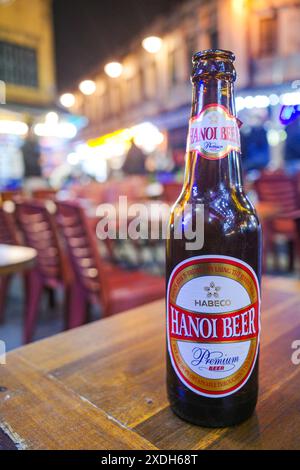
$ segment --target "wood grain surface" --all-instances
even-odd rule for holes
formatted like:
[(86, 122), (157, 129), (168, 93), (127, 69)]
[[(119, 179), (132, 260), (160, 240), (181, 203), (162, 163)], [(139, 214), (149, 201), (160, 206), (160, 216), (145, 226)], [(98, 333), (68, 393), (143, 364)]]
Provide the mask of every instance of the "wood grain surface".
[(260, 366), (260, 390), (258, 406), (254, 415), (247, 421), (235, 427), (222, 429), (208, 429), (195, 426), (181, 420), (173, 414), (168, 405), (165, 387), (165, 327), (164, 300), (160, 301), (114, 316), (21, 348), (8, 354), (7, 364), (0, 367), (0, 427), (8, 440), (0, 439), (0, 446), (14, 445), (22, 449), (237, 449), (300, 449), (300, 368), (291, 361), (293, 341), (300, 340), (300, 281), (290, 279), (269, 277), (263, 280), (261, 357)]

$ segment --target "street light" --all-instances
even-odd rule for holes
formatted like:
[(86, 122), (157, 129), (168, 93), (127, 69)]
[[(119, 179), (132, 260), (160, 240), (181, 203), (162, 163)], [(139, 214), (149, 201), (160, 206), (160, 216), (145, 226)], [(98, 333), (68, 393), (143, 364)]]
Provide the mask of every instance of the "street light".
[(47, 113), (45, 117), (45, 122), (50, 125), (56, 125), (58, 123), (59, 119), (59, 117), (57, 113), (53, 111), (51, 111)]
[(92, 80), (84, 80), (79, 84), (79, 88), (81, 92), (85, 95), (92, 95), (96, 90), (96, 83)]
[(68, 108), (72, 107), (75, 103), (75, 96), (71, 93), (66, 93), (60, 96), (60, 102), (64, 107)]
[(122, 74), (123, 68), (122, 64), (118, 62), (110, 62), (105, 65), (104, 70), (107, 75), (112, 78), (117, 78)]
[(150, 37), (146, 37), (142, 42), (142, 45), (144, 49), (148, 52), (152, 54), (158, 53), (160, 50), (162, 46), (162, 40), (160, 37), (154, 36), (148, 36)]

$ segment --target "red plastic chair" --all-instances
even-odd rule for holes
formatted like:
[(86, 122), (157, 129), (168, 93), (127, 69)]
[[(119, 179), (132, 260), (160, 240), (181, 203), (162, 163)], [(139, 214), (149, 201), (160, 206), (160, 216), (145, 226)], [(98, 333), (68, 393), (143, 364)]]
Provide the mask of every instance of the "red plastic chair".
[(300, 207), (300, 200), (297, 189), (296, 179), (288, 175), (281, 170), (274, 172), (264, 172), (261, 176), (255, 183), (255, 188), (260, 201), (269, 203), (279, 208), (279, 214), (273, 219), (267, 221), (268, 225), (267, 229), (268, 237), (266, 249), (272, 247), (275, 252), (275, 236), (279, 234), (284, 236), (288, 240), (289, 254), (289, 267), (292, 271), (294, 263), (294, 252), (296, 249), (300, 255), (300, 242), (294, 217), (293, 212), (297, 211)]
[(76, 276), (76, 286), (72, 293), (72, 310), (69, 319), (69, 327), (74, 327), (83, 324), (86, 320), (87, 307), (89, 303), (101, 304), (104, 317), (162, 298), (165, 292), (165, 286), (164, 279), (139, 271), (127, 271), (101, 259), (98, 249), (97, 239), (82, 208), (77, 204), (69, 202), (57, 202), (57, 208), (58, 223), (64, 235), (70, 256)]
[(170, 182), (168, 183), (164, 183), (163, 187), (164, 187), (163, 197), (165, 201), (173, 205), (179, 196), (182, 190), (182, 183), (174, 182)]
[(39, 304), (43, 290), (46, 288), (51, 291), (61, 287), (64, 289), (66, 317), (69, 310), (70, 289), (72, 280), (72, 273), (68, 261), (63, 252), (58, 236), (58, 232), (54, 215), (50, 213), (45, 204), (34, 202), (24, 202), (16, 205), (16, 217), (18, 225), (20, 228), (26, 245), (32, 247), (38, 251), (37, 262), (34, 268), (25, 275), (27, 299), (26, 305), (24, 339), (25, 343), (31, 342), (38, 314)]
[[(11, 213), (6, 212), (4, 208), (0, 207), (0, 244), (18, 245), (19, 241), (17, 235), (17, 230), (15, 226), (13, 218)], [(5, 304), (9, 287), (12, 277), (10, 274), (5, 276), (1, 276), (0, 281), (0, 323), (2, 323), (4, 318), (4, 312)]]
[(7, 201), (18, 201), (23, 200), (24, 196), (23, 190), (21, 189), (18, 189), (14, 190), (10, 190), (2, 191), (0, 194), (0, 201), (3, 203)]
[(47, 188), (42, 188), (40, 189), (36, 189), (32, 191), (32, 198), (41, 201), (51, 200), (55, 200), (57, 192), (55, 189)]
[(19, 240), (17, 234), (17, 227), (15, 226), (14, 219), (11, 212), (8, 212), (5, 208), (0, 206), (0, 243), (3, 244), (8, 244), (15, 245), (19, 244)]

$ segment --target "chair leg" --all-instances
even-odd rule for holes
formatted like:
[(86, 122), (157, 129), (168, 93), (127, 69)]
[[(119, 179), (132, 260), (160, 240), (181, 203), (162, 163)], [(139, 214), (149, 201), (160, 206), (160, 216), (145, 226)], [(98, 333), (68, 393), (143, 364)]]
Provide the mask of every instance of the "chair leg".
[(295, 245), (294, 240), (289, 240), (287, 244), (288, 250), (288, 270), (289, 272), (293, 272), (294, 270), (294, 265), (295, 249)]
[(49, 307), (50, 309), (54, 309), (56, 305), (55, 293), (54, 289), (51, 288), (47, 288), (48, 299)]
[(78, 283), (74, 283), (71, 290), (70, 303), (69, 302), (70, 307), (68, 315), (67, 324), (68, 329), (74, 328), (82, 325), (86, 322), (87, 316), (87, 308), (88, 304), (87, 297), (83, 289)]
[(295, 266), (295, 260), (297, 260), (297, 264), (296, 266), (298, 267), (300, 263), (300, 236), (298, 236), (295, 242), (294, 249), (294, 268)]
[(277, 273), (280, 271), (279, 260), (278, 247), (277, 243), (273, 240), (272, 239), (271, 246), (271, 250), (273, 258), (273, 270), (276, 274)]
[(69, 318), (71, 310), (72, 289), (71, 287), (72, 286), (66, 286), (64, 289), (63, 311), (64, 318), (63, 319), (64, 322), (63, 329), (66, 330), (68, 329)]
[(102, 312), (101, 318), (105, 318), (113, 315), (117, 313), (119, 312), (117, 311), (116, 310), (115, 305), (111, 302), (109, 297), (108, 297), (105, 299), (103, 299), (103, 295), (100, 299), (99, 303), (101, 307), (101, 314)]
[(26, 274), (26, 286), (27, 302), (25, 314), (24, 342), (25, 343), (29, 343), (32, 339), (38, 313), (38, 309), (43, 288), (42, 279), (36, 271), (32, 271)]
[(263, 224), (262, 230), (263, 236), (263, 240), (262, 261), (262, 272), (263, 274), (267, 272), (268, 268), (268, 255), (270, 255), (271, 251), (271, 243), (270, 228), (269, 224), (266, 220)]
[(8, 275), (0, 278), (0, 323), (2, 323), (4, 319), (4, 312), (7, 296), (10, 283), (11, 279), (11, 277), (12, 276)]

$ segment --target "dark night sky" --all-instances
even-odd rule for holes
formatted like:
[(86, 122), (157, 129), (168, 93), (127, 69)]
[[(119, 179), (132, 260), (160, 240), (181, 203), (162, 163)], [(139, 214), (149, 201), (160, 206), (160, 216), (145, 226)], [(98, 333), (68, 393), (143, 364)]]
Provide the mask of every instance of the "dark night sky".
[(57, 70), (57, 81), (58, 89), (62, 90), (70, 86), (86, 73), (94, 68), (102, 60), (118, 58), (118, 50), (133, 38), (146, 27), (150, 25), (151, 21), (161, 14), (166, 14), (178, 4), (182, 4), (186, 0), (54, 0), (53, 5)]

